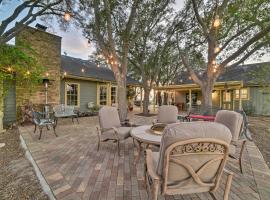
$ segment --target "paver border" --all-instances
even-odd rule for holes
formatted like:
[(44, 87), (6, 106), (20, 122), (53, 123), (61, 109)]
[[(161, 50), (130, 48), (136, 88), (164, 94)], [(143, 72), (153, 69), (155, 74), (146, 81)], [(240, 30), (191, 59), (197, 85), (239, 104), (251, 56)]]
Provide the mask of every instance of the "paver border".
[(51, 189), (49, 185), (43, 175), (40, 169), (32, 156), (32, 155), (23, 137), (20, 132), (21, 132), (19, 128), (20, 127), (18, 127), (20, 142), (21, 145), (25, 151), (25, 156), (29, 161), (32, 165), (36, 174), (37, 177), (40, 183), (41, 187), (45, 194), (47, 194), (50, 200), (56, 200), (56, 198)]
[(252, 169), (253, 176), (256, 184), (257, 185), (257, 189), (261, 200), (269, 200), (270, 196), (270, 170), (265, 161), (260, 151), (254, 142), (247, 142), (246, 148), (247, 150), (251, 165)]

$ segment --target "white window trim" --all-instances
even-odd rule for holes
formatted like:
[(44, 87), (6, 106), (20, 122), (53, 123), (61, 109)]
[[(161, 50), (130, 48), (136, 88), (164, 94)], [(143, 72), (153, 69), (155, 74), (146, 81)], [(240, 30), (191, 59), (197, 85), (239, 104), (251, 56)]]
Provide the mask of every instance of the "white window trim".
[[(241, 96), (241, 99), (242, 100), (249, 100), (250, 96), (250, 92), (249, 88), (242, 88), (237, 90), (239, 90), (239, 98), (236, 98), (236, 91), (234, 96), (235, 98), (235, 100), (239, 100)], [(242, 98), (241, 95), (242, 95), (242, 91), (241, 93), (242, 90), (247, 90), (247, 98)]]
[[(116, 88), (115, 93), (116, 103), (115, 101), (116, 105), (118, 102), (117, 101), (118, 95), (117, 97), (117, 92), (118, 88), (117, 85), (111, 85), (111, 88)], [(110, 102), (112, 98), (112, 93), (110, 93), (110, 99), (111, 97)], [(110, 91), (112, 91), (111, 89)], [(112, 105), (112, 102), (111, 103)]]
[(67, 85), (69, 84), (73, 84), (78, 86), (78, 97), (77, 104), (79, 105), (73, 105), (76, 107), (80, 107), (80, 83), (70, 82), (65, 82), (65, 105), (67, 105)]
[[(108, 84), (99, 84), (98, 91), (98, 105), (103, 106), (108, 105), (108, 95), (110, 95), (108, 92), (108, 87), (109, 89)], [(106, 87), (106, 104), (105, 105), (101, 105), (100, 102), (100, 87)]]

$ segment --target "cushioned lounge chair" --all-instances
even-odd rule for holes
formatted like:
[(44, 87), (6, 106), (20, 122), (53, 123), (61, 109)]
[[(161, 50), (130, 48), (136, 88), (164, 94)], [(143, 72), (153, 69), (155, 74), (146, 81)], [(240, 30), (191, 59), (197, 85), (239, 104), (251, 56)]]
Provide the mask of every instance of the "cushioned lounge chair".
[[(242, 137), (242, 129), (244, 128), (244, 124), (243, 115), (239, 113), (234, 111), (224, 110), (219, 110), (216, 115), (215, 122), (220, 123), (224, 125), (230, 129), (232, 136), (232, 140), (230, 145), (230, 149), (229, 154), (230, 152), (230, 157), (238, 161), (240, 168), (241, 173), (243, 173), (242, 160), (244, 149), (246, 143), (246, 139)], [(236, 149), (239, 145), (240, 149), (239, 155), (236, 155)]]
[(163, 105), (159, 107), (158, 112), (157, 119), (155, 119), (153, 120), (153, 124), (161, 123), (162, 124), (169, 124), (178, 122), (178, 110), (176, 106), (170, 105)]
[(162, 138), (160, 150), (159, 152), (153, 152), (149, 149), (146, 150), (146, 170), (145, 177), (149, 199), (157, 200), (159, 192), (162, 195), (179, 195), (205, 192), (209, 192), (214, 199), (215, 197), (213, 193), (217, 190), (223, 172), (228, 173), (224, 194), (224, 200), (228, 200), (233, 174), (224, 168), (228, 157), (230, 140), (232, 136), (228, 128), (221, 124), (211, 122), (207, 123), (203, 122), (191, 122), (187, 123), (173, 124), (167, 125)]
[(118, 112), (116, 107), (104, 106), (99, 110), (99, 121), (100, 127), (97, 127), (98, 141), (98, 151), (101, 143), (104, 142), (112, 140), (112, 141), (117, 142), (118, 151), (119, 157), (120, 155), (120, 141), (123, 140), (128, 139), (126, 138), (130, 137), (130, 133), (131, 127), (122, 126), (120, 121)]

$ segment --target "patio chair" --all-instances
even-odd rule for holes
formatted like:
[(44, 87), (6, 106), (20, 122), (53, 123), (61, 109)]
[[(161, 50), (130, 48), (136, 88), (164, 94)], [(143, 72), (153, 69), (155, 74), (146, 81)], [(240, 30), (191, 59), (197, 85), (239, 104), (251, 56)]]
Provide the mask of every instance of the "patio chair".
[(48, 131), (50, 126), (53, 128), (53, 131), (56, 137), (57, 137), (57, 135), (55, 131), (56, 125), (56, 119), (55, 121), (54, 117), (46, 118), (44, 117), (44, 113), (41, 113), (36, 111), (32, 111), (33, 121), (33, 122), (35, 126), (34, 133), (35, 133), (38, 126), (40, 134), (39, 136), (39, 140), (41, 139), (42, 131), (44, 127), (46, 127)]
[[(95, 127), (97, 128), (98, 140), (98, 145), (97, 150), (99, 150), (101, 142), (106, 142), (111, 140), (115, 142), (117, 142), (118, 154), (120, 157), (120, 141), (126, 139), (131, 136), (130, 135), (130, 131), (132, 127), (131, 123), (129, 127), (126, 126), (122, 126), (121, 122), (120, 121), (118, 112), (116, 107), (104, 106), (99, 110), (99, 121), (100, 127)], [(125, 125), (126, 125), (127, 121), (125, 121)]]
[(53, 107), (54, 115), (56, 120), (56, 124), (57, 126), (58, 119), (61, 118), (71, 118), (73, 123), (74, 123), (74, 118), (76, 118), (77, 122), (78, 123), (79, 123), (78, 118), (78, 114), (74, 112), (74, 106), (70, 106), (62, 104), (58, 105), (57, 105)]
[(149, 149), (146, 150), (145, 180), (148, 194), (151, 200), (157, 200), (158, 194), (165, 195), (180, 195), (207, 192), (215, 199), (214, 193), (218, 188), (223, 171), (228, 175), (227, 178), (224, 194), (224, 200), (228, 200), (233, 174), (224, 168), (228, 157), (229, 149), (229, 145), (232, 137), (228, 128), (220, 124), (212, 122), (207, 123), (203, 122), (191, 122), (189, 123), (170, 124), (164, 131), (159, 152), (153, 152)]
[(169, 124), (179, 122), (177, 118), (178, 118), (178, 110), (176, 106), (170, 105), (163, 105), (159, 107), (157, 118), (153, 120), (153, 124), (161, 123), (164, 124)]
[[(215, 122), (220, 123), (226, 126), (230, 129), (232, 136), (232, 141), (230, 145), (230, 149), (229, 153), (230, 157), (234, 159), (234, 160), (238, 160), (239, 165), (241, 173), (243, 173), (242, 162), (242, 158), (246, 142), (246, 138), (242, 138), (243, 134), (246, 129), (244, 125), (243, 115), (239, 113), (234, 111), (224, 110), (220, 110), (219, 112), (218, 110), (215, 120)], [(234, 155), (236, 154), (236, 148), (240, 146), (240, 152), (238, 156)]]

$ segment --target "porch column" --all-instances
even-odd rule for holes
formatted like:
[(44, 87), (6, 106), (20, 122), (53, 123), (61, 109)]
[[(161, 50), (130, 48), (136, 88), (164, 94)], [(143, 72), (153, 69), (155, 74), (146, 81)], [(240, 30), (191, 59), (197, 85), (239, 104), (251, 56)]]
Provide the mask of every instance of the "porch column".
[(142, 97), (143, 99), (142, 91), (142, 87), (140, 87), (140, 111), (142, 111)]
[(153, 105), (153, 110), (155, 113), (155, 109), (156, 99), (156, 91), (154, 89), (153, 94), (154, 92)]
[(239, 110), (242, 110), (242, 102), (241, 93), (241, 89), (239, 89)]
[(220, 106), (218, 107), (222, 108), (222, 90), (219, 90), (219, 95), (220, 97), (219, 102), (220, 100), (219, 104)]
[(192, 106), (192, 91), (193, 90), (189, 89), (189, 112), (191, 110)]

